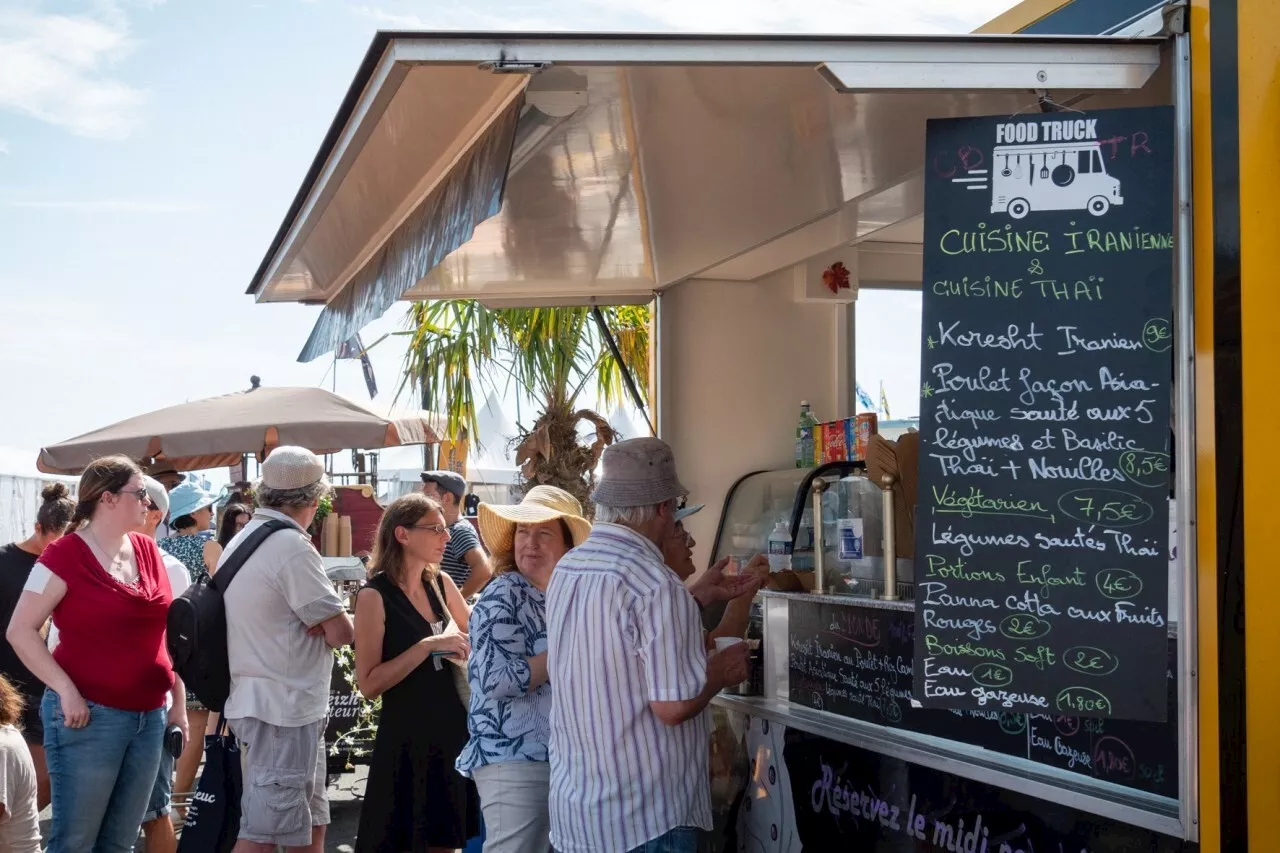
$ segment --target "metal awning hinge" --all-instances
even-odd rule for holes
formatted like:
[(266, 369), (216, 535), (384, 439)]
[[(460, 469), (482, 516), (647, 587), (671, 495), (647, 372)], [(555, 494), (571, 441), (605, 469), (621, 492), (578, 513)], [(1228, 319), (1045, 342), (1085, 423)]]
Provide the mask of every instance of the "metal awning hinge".
[(479, 65), (480, 70), (486, 70), (496, 74), (536, 74), (549, 68), (554, 64), (550, 61), (529, 61), (500, 59), (492, 62), (484, 62)]

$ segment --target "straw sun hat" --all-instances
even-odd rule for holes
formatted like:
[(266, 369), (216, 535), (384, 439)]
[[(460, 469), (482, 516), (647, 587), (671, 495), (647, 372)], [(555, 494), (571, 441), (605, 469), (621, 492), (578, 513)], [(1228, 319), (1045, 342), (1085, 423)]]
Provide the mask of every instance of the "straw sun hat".
[(554, 486), (536, 486), (527, 493), (519, 505), (491, 505), (483, 502), (479, 508), (479, 529), (485, 544), (493, 555), (512, 551), (516, 526), (520, 523), (535, 524), (562, 518), (570, 530), (574, 547), (581, 545), (591, 531), (591, 525), (582, 515), (581, 503), (567, 492)]

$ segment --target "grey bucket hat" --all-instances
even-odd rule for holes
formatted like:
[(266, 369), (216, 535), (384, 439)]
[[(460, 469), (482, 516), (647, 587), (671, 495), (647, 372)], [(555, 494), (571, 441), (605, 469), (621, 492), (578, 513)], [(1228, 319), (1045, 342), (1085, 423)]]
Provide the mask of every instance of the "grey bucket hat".
[(602, 457), (603, 474), (591, 497), (595, 504), (616, 508), (623, 508), (654, 505), (687, 495), (688, 491), (678, 480), (673, 452), (666, 443), (656, 438), (637, 438), (619, 442), (607, 448)]

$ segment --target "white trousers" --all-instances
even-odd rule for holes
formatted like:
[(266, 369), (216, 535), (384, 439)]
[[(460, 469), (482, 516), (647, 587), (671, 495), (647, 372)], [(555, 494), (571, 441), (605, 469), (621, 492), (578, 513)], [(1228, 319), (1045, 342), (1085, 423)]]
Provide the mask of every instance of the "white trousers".
[(480, 797), (485, 829), (484, 853), (549, 853), (549, 762), (517, 760), (479, 767), (471, 772)]

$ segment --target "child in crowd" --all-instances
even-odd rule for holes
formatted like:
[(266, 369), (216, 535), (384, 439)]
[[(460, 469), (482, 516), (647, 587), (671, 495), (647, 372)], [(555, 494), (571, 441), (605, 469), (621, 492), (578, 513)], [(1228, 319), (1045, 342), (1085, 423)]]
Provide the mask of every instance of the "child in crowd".
[(9, 853), (40, 853), (41, 839), (38, 820), (36, 774), (30, 752), (17, 725), (23, 709), (23, 698), (8, 680), (0, 675), (0, 849)]

